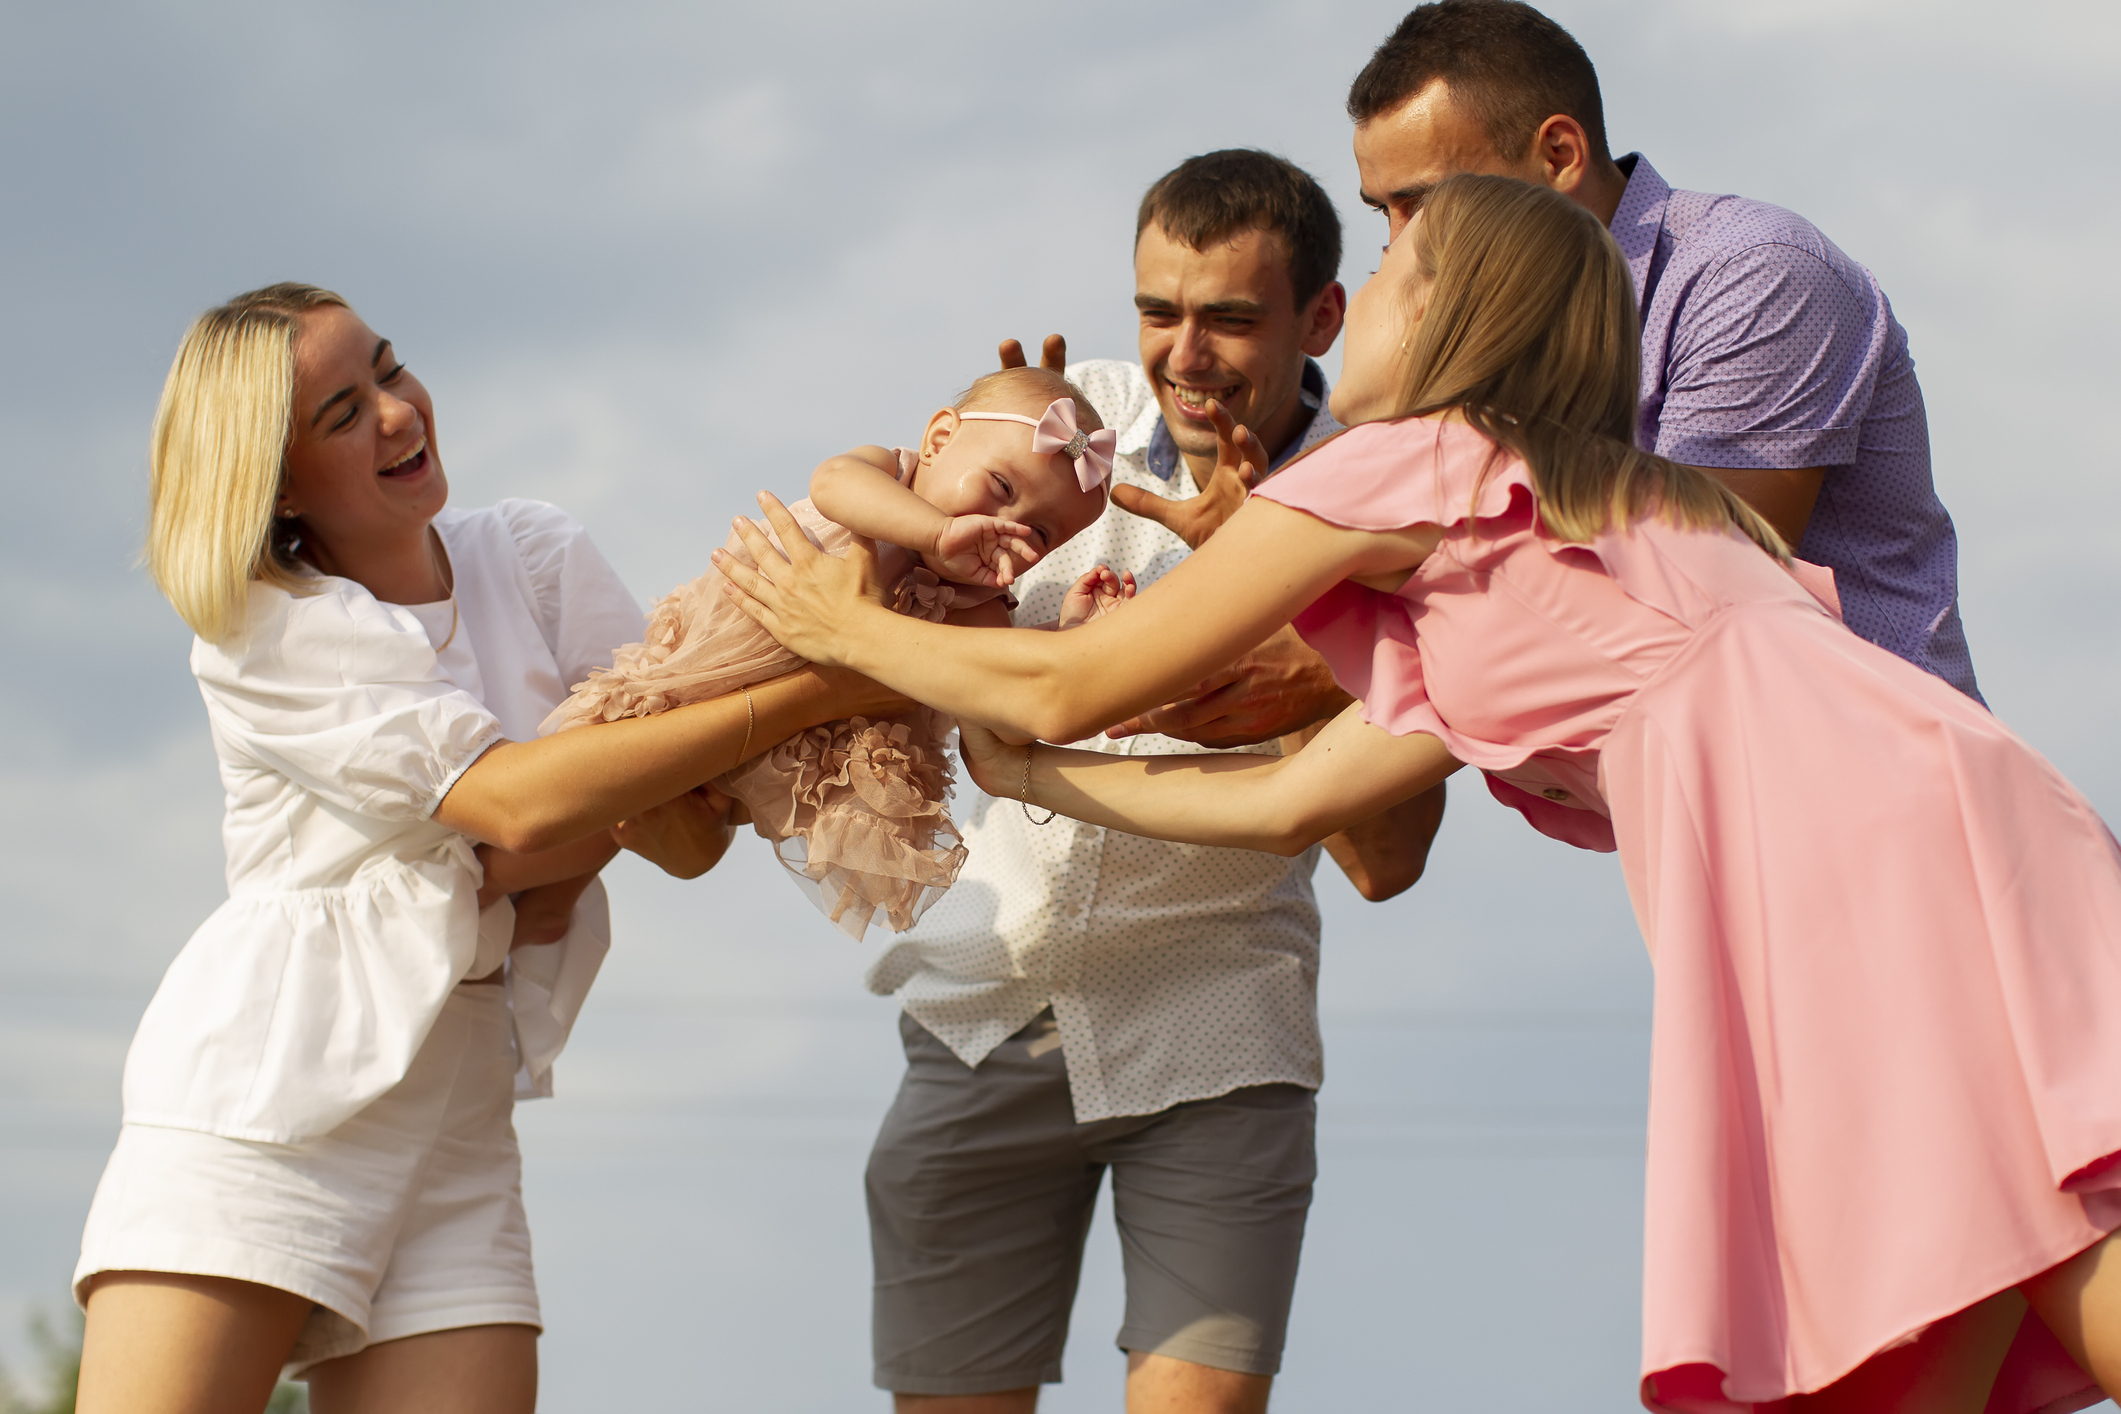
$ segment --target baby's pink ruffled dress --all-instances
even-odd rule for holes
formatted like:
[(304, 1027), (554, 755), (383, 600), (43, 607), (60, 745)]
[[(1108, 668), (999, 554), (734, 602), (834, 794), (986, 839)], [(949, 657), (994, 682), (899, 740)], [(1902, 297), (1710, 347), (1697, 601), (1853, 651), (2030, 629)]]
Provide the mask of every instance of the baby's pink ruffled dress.
[[(2098, 1242), (2121, 1217), (2121, 853), (2088, 802), (2042, 758), (1969, 697), (1843, 628), (1825, 570), (1784, 568), (1734, 532), (1688, 532), (1654, 519), (1578, 546), (1545, 535), (1526, 466), (1462, 423), (1405, 420), (1357, 427), (1282, 473), (1255, 493), (1341, 526), (1377, 530), (1436, 523), (1446, 538), (1396, 594), (1341, 583), (1295, 621), (1377, 726), (1435, 735), (1543, 832), (1589, 849), (1617, 850), (1656, 971), (1648, 1148), (1642, 1400), (1654, 1410), (1764, 1413), (1789, 1395), (1825, 1387), (1875, 1353)], [(2075, 1411), (2103, 1397), (2037, 1318), (2027, 1316), (1988, 1407), (1992, 1414)]]
[[(954, 881), (967, 853), (947, 808), (954, 771), (944, 741), (955, 724), (946, 715), (923, 708), (899, 717), (845, 719), (806, 730), (723, 775), (714, 784), (749, 808), (757, 833), (774, 843), (776, 855), (827, 917), (857, 941), (878, 913), (894, 931), (905, 931)], [(803, 663), (731, 602), (713, 568), (661, 600), (650, 614), (645, 641), (617, 649), (612, 668), (592, 673), (541, 725), (541, 734), (661, 711), (726, 695), (793, 670)], [(944, 582), (898, 546), (879, 546), (880, 564), (896, 611), (940, 622), (949, 611), (1007, 597), (1005, 590)], [(811, 541), (827, 554), (845, 554), (854, 537), (803, 499), (788, 507)], [(724, 548), (748, 566), (756, 563), (739, 537), (732, 535)], [(902, 478), (910, 476), (910, 453), (901, 450)]]

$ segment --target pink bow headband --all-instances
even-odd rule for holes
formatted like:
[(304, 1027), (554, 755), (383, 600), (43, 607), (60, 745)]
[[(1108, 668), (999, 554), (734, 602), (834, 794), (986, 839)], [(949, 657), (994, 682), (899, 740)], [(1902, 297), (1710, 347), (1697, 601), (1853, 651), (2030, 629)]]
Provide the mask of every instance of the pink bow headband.
[(960, 412), (961, 419), (1011, 421), (1033, 427), (1032, 449), (1040, 455), (1058, 453), (1071, 458), (1081, 490), (1088, 493), (1106, 481), (1112, 472), (1117, 435), (1108, 428), (1086, 433), (1078, 428), (1073, 398), (1057, 398), (1039, 419), (1012, 413), (977, 411)]

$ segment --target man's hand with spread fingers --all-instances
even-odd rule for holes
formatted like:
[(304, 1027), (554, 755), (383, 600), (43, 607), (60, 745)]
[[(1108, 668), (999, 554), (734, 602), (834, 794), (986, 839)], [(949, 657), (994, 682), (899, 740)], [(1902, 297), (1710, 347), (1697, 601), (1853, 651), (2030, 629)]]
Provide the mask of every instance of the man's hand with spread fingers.
[[(1066, 339), (1058, 334), (1050, 334), (1043, 340), (1040, 367), (1055, 372), (1064, 372), (1066, 365)], [(1002, 341), (999, 347), (1000, 368), (1006, 369), (1027, 367), (1027, 359), (1022, 344), (1017, 340), (1012, 338)]]
[(1240, 508), (1264, 472), (1268, 460), (1258, 438), (1248, 429), (1238, 425), (1218, 402), (1207, 405), (1217, 433), (1217, 463), (1205, 487), (1194, 497), (1182, 500), (1163, 497), (1120, 482), (1112, 487), (1112, 501), (1124, 510), (1165, 526), (1196, 550)]

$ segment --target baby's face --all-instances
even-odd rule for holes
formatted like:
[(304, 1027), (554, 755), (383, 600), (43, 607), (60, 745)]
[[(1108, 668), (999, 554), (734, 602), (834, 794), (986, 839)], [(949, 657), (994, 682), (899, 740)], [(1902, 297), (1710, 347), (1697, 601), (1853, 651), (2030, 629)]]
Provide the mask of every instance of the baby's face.
[(925, 433), (912, 490), (948, 515), (988, 515), (1024, 523), (1032, 528), (1031, 542), (1042, 557), (1088, 527), (1105, 510), (1105, 487), (1082, 491), (1071, 459), (1057, 454), (1038, 455), (1032, 451), (1033, 428), (1018, 422), (964, 419), (948, 409), (934, 415)]

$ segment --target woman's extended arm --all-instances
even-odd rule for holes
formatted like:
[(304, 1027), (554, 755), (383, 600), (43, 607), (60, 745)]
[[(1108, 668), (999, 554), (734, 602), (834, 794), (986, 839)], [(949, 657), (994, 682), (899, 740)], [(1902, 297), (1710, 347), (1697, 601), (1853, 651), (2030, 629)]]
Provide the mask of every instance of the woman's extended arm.
[(524, 742), (504, 741), (490, 748), (459, 777), (432, 816), (450, 829), (519, 854), (533, 854), (578, 840), (676, 797), (810, 726), (855, 714), (884, 715), (906, 709), (906, 700), (853, 673), (810, 666), (753, 687), (744, 691), (648, 717), (623, 719)]
[(1030, 805), (1131, 834), (1192, 844), (1253, 849), (1289, 856), (1437, 785), (1461, 766), (1436, 737), (1425, 734), (1396, 736), (1362, 720), (1358, 703), (1348, 708), (1297, 754), (1279, 758), (1245, 754), (1126, 757), (1051, 746), (1015, 747), (979, 727), (966, 727), (963, 737), (967, 768), (984, 791), (1003, 800), (1028, 798)]
[(788, 648), (813, 661), (845, 665), (957, 717), (1048, 740), (1075, 740), (1167, 701), (1264, 639), (1334, 583), (1350, 575), (1404, 571), (1419, 563), (1440, 536), (1433, 526), (1381, 533), (1345, 529), (1265, 500), (1249, 501), (1206, 545), (1121, 612), (1066, 633), (992, 629), (971, 633), (894, 614), (882, 605), (871, 558), (855, 550), (842, 558), (824, 555), (806, 540), (778, 501), (762, 493), (759, 502), (790, 553), (785, 556), (747, 521), (738, 525), (762, 570), (755, 572), (718, 549), (715, 559), (746, 611)]

